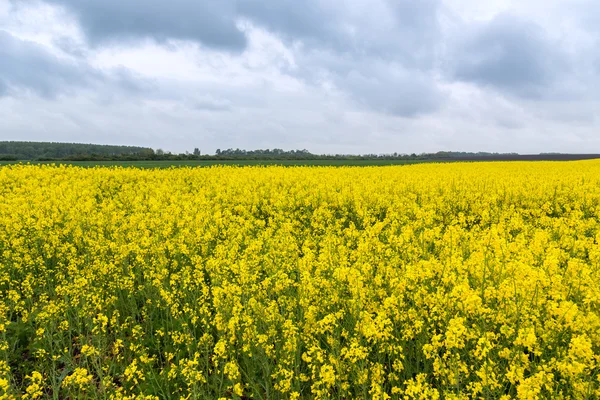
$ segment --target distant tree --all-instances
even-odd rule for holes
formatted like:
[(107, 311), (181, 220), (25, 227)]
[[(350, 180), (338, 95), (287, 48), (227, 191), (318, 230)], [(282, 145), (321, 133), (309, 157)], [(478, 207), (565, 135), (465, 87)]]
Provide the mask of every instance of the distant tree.
[(200, 156), (201, 154), (200, 150), (198, 149), (200, 148), (194, 148), (193, 155), (196, 156)]
[(23, 160), (34, 160), (42, 158), (49, 158), (58, 159), (68, 157), (96, 157), (104, 158), (128, 156), (133, 156), (146, 151), (151, 151), (151, 149), (142, 147), (132, 146), (99, 145), (91, 144), (71, 143), (49, 142), (28, 142), (6, 141), (0, 141), (0, 154), (13, 156)]
[(157, 149), (155, 153), (157, 154), (155, 155), (161, 156), (165, 155), (165, 154), (164, 150), (159, 148), (160, 149)]
[(153, 149), (149, 148), (147, 149), (145, 149), (139, 152), (140, 156), (149, 157), (153, 156), (155, 153)]

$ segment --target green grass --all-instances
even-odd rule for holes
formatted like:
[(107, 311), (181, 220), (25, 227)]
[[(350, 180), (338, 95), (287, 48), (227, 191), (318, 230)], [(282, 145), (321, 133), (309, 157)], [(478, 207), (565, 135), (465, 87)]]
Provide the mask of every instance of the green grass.
[(47, 164), (62, 164), (86, 167), (94, 167), (98, 166), (111, 167), (116, 166), (125, 167), (148, 168), (192, 167), (206, 167), (216, 165), (234, 165), (238, 166), (259, 165), (305, 166), (373, 166), (402, 165), (428, 162), (432, 162), (429, 160), (324, 160), (212, 160), (190, 161), (184, 161), (53, 161), (49, 162), (33, 161), (0, 161), (0, 165), (24, 164), (29, 163), (34, 165)]

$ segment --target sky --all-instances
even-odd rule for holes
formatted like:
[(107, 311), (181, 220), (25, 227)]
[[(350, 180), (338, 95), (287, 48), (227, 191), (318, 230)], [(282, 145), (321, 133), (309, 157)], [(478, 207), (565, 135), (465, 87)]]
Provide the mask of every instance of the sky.
[(206, 155), (218, 149), (306, 149), (315, 153), (413, 153), (451, 151), (600, 153), (600, 1), (594, 0), (93, 0), (0, 0), (0, 140), (50, 141), (148, 146), (178, 153), (198, 148)]

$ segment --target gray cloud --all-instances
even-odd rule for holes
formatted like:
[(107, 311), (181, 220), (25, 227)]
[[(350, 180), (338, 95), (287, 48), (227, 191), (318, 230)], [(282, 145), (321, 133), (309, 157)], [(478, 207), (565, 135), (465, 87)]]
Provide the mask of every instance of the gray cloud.
[(594, 0), (579, 0), (564, 4), (562, 11), (566, 13), (575, 14), (575, 19), (578, 24), (583, 25), (588, 32), (596, 34), (600, 31), (600, 4)]
[(491, 86), (511, 94), (528, 98), (539, 98), (550, 92), (555, 81), (568, 67), (558, 49), (547, 36), (542, 28), (533, 23), (504, 13), (487, 23), (470, 30), (456, 47), (449, 53), (450, 78), (486, 86)]
[(80, 58), (82, 59), (86, 57), (87, 50), (83, 44), (79, 43), (71, 38), (66, 36), (62, 36), (53, 40), (53, 44), (62, 51), (67, 54), (73, 57)]
[(254, 23), (267, 29), (289, 44), (294, 44), (296, 66), (289, 73), (313, 84), (332, 83), (337, 89), (350, 95), (356, 104), (374, 111), (398, 116), (409, 117), (432, 112), (438, 109), (444, 97), (433, 78), (435, 58), (440, 32), (438, 17), (440, 0), (380, 0), (370, 1), (356, 0), (352, 2), (310, 0), (303, 2), (288, 0), (239, 0), (238, 12)]
[(367, 65), (360, 69), (350, 71), (346, 76), (336, 76), (334, 81), (337, 86), (346, 90), (358, 101), (361, 106), (379, 112), (402, 117), (412, 117), (433, 112), (439, 109), (445, 97), (442, 91), (438, 89), (431, 76), (414, 70), (407, 70), (398, 65), (391, 65), (379, 63)]
[(216, 112), (230, 111), (232, 110), (230, 105), (226, 103), (215, 103), (208, 101), (200, 101), (192, 105), (197, 110), (201, 111)]
[(25, 89), (30, 90), (42, 96), (50, 98), (54, 96), (59, 92), (74, 86), (86, 86), (100, 77), (98, 73), (87, 66), (62, 60), (50, 53), (42, 46), (33, 42), (21, 40), (4, 31), (0, 31), (0, 82), (0, 86), (4, 87), (5, 94), (15, 89)]
[(207, 1), (173, 0), (166, 2), (158, 0), (45, 0), (47, 2), (64, 6), (76, 15), (89, 41), (94, 45), (110, 42), (119, 42), (127, 39), (152, 38), (160, 42), (175, 39), (196, 41), (210, 47), (234, 50), (241, 50), (247, 45), (244, 33), (237, 28), (233, 4), (228, 1), (211, 0)]
[(344, 22), (341, 15), (344, 11), (335, 6), (335, 2), (324, 2), (317, 0), (309, 0), (302, 2), (291, 0), (238, 0), (238, 12), (255, 24), (259, 25), (276, 34), (281, 38), (289, 42), (302, 41), (311, 47), (315, 46), (333, 48), (339, 51), (347, 50), (352, 45), (344, 31)]
[(438, 15), (441, 4), (441, 0), (423, 0), (419, 1), (409, 0), (401, 0), (399, 1), (389, 0), (390, 7), (395, 18), (395, 24), (396, 30), (391, 38), (392, 43), (402, 43), (399, 48), (392, 47), (392, 51), (397, 52), (408, 52), (412, 58), (421, 62), (425, 61), (427, 66), (433, 63), (437, 48), (440, 44), (441, 38), (440, 25)]
[(85, 60), (77, 59), (65, 59), (56, 56), (45, 47), (37, 43), (20, 39), (7, 32), (0, 30), (0, 83), (0, 96), (12, 94), (22, 90), (29, 91), (48, 99), (54, 98), (59, 94), (69, 92), (77, 88), (83, 88), (109, 86), (113, 89), (131, 93), (147, 93), (154, 89), (151, 81), (139, 77), (131, 71), (124, 67), (114, 68), (109, 71), (101, 71), (89, 65)]
[(292, 0), (239, 0), (238, 5), (239, 14), (264, 27), (287, 41), (304, 43), (307, 47), (324, 49), (341, 54), (351, 54), (363, 57), (372, 57), (400, 61), (404, 64), (423, 64), (430, 65), (440, 31), (437, 15), (440, 4), (440, 0), (378, 0), (370, 1), (356, 0), (351, 2), (310, 0), (300, 2)]

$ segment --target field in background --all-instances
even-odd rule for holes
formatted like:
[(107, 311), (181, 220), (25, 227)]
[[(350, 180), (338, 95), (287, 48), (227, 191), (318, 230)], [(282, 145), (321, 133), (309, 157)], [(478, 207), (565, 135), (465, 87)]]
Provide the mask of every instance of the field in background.
[(415, 164), (433, 161), (429, 160), (322, 160), (202, 160), (200, 161), (69, 161), (39, 162), (35, 161), (27, 162), (0, 161), (0, 165), (16, 165), (20, 164), (43, 165), (68, 165), (84, 167), (93, 167), (98, 166), (113, 167), (161, 168), (182, 167), (205, 167), (219, 165), (244, 166), (276, 165), (285, 166), (381, 166), (398, 165)]
[(571, 162), (449, 163), (395, 167), (335, 168), (232, 167), (163, 169), (81, 168), (69, 166), (7, 166), (0, 168), (0, 397), (68, 399), (124, 398), (257, 399), (340, 398), (345, 399), (600, 398), (600, 161)]

